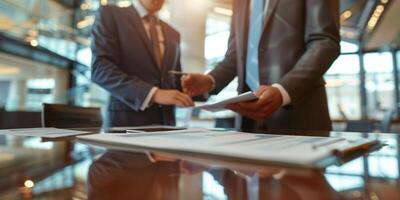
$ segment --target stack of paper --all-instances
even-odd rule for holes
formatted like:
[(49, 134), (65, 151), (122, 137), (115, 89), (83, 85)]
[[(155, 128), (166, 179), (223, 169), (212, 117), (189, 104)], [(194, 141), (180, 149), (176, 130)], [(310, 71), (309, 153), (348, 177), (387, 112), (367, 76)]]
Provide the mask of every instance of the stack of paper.
[(52, 139), (57, 138), (74, 136), (78, 135), (87, 134), (91, 132), (84, 131), (80, 131), (64, 129), (52, 128), (25, 128), (23, 129), (10, 129), (0, 130), (0, 135), (24, 136), (32, 136), (44, 138), (50, 138)]
[(180, 130), (175, 131), (144, 133), (122, 134), (99, 134), (83, 136), (78, 136), (79, 141), (86, 143), (113, 148), (154, 150), (173, 153), (195, 153), (199, 153), (209, 155), (243, 159), (261, 162), (278, 163), (308, 167), (323, 167), (334, 163), (341, 152), (348, 153), (347, 150), (362, 147), (362, 150), (366, 152), (380, 143), (378, 141), (361, 138), (352, 141), (341, 138), (315, 137), (303, 136), (291, 136), (260, 134), (253, 134), (238, 132), (227, 132), (199, 130)]
[(242, 94), (241, 94), (236, 97), (231, 98), (218, 102), (210, 104), (207, 104), (199, 106), (194, 107), (194, 108), (207, 110), (208, 111), (216, 112), (217, 111), (225, 110), (227, 105), (229, 104), (243, 102), (249, 101), (257, 99), (257, 96), (254, 95), (253, 92), (247, 92)]

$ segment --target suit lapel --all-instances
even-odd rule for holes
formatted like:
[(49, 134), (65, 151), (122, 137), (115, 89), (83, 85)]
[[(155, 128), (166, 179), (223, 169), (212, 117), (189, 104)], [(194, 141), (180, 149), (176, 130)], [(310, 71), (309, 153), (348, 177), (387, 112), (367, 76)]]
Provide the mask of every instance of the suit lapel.
[(267, 32), (266, 28), (267, 29), (268, 24), (270, 21), (273, 15), (273, 14), (275, 11), (276, 6), (278, 2), (278, 0), (269, 0), (269, 4), (267, 10), (267, 12), (265, 18), (263, 27), (263, 31), (262, 35), (263, 35)]
[(240, 62), (238, 64), (239, 86), (241, 92), (242, 92), (244, 84), (245, 69), (245, 64), (247, 52), (247, 46), (249, 23), (249, 12), (250, 0), (236, 0), (235, 3), (235, 8), (234, 12), (238, 13), (236, 14), (235, 19), (231, 19), (234, 21), (236, 39), (237, 47), (237, 51), (239, 56)]
[(158, 65), (156, 61), (155, 54), (154, 54), (150, 40), (148, 37), (142, 22), (141, 18), (138, 13), (136, 9), (132, 6), (131, 5), (131, 10), (133, 11), (128, 12), (129, 14), (129, 21), (132, 22), (133, 27), (137, 30), (141, 39), (141, 40), (144, 44), (148, 52), (151, 56), (154, 63), (158, 70), (159, 70), (159, 67), (157, 67)]
[(173, 37), (168, 30), (169, 30), (167, 26), (164, 22), (160, 20), (164, 36), (164, 53), (161, 68), (162, 75), (164, 76), (167, 72), (171, 66), (168, 66), (170, 62), (169, 61), (170, 58), (173, 57), (174, 48)]
[(236, 19), (240, 20), (236, 26), (237, 30), (236, 31), (237, 36), (239, 37), (239, 41), (241, 41), (242, 42), (238, 44), (244, 51), (243, 50), (244, 55), (242, 56), (245, 56), (247, 51), (248, 30), (249, 28), (249, 13), (250, 0), (239, 0), (239, 4), (238, 9), (242, 9), (240, 13), (239, 11), (238, 18)]

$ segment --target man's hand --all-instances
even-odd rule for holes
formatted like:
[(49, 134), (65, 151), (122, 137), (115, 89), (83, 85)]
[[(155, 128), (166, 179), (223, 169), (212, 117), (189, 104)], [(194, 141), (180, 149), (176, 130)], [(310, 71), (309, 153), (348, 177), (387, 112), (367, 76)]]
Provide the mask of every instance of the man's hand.
[(201, 95), (208, 92), (212, 89), (213, 85), (213, 81), (208, 75), (198, 74), (188, 74), (190, 75), (183, 76), (181, 79), (181, 85), (184, 93), (185, 93), (191, 96), (196, 96)]
[(181, 92), (177, 90), (171, 90), (157, 89), (157, 90), (153, 96), (152, 101), (153, 102), (162, 105), (175, 105), (181, 107), (187, 107), (194, 106), (194, 104), (190, 96)]
[(276, 111), (277, 111), (282, 104), (283, 100), (282, 96), (278, 88), (269, 86), (263, 85), (254, 93), (258, 98), (257, 100), (232, 104), (227, 105), (227, 108), (240, 114), (244, 116), (257, 121), (265, 119), (269, 117)]

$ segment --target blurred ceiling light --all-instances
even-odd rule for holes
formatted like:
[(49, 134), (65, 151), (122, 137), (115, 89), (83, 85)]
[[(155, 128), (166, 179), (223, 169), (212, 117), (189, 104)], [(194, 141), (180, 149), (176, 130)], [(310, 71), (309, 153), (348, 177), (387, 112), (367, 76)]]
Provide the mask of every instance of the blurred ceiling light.
[(388, 3), (388, 0), (381, 0), (381, 3), (386, 4)]
[(376, 12), (381, 13), (384, 11), (384, 6), (383, 5), (379, 5), (378, 7), (377, 5)]
[(346, 32), (346, 34), (345, 34), (347, 38), (354, 38), (355, 34), (352, 32)]
[(383, 5), (378, 5), (375, 9), (372, 15), (367, 24), (367, 30), (370, 32), (374, 29), (385, 8)]
[(88, 3), (82, 3), (80, 6), (81, 11), (82, 10), (86, 10), (90, 8), (88, 7), (90, 7)]
[(34, 186), (34, 182), (31, 180), (27, 180), (24, 182), (24, 186), (27, 188), (33, 188)]
[(131, 6), (132, 2), (127, 0), (125, 1), (119, 1), (117, 4), (118, 7), (127, 7)]
[(233, 12), (232, 10), (220, 7), (215, 7), (214, 10), (215, 13), (223, 15), (232, 16)]
[(108, 0), (101, 0), (100, 4), (101, 2), (101, 6), (102, 4), (103, 6), (108, 4)]
[(30, 42), (30, 45), (34, 47), (38, 46), (39, 43), (38, 42), (36, 39), (32, 39)]
[(0, 64), (0, 74), (3, 75), (13, 75), (18, 74), (20, 73), (20, 69), (17, 67), (1, 66)]
[(93, 15), (89, 16), (87, 16), (82, 20), (77, 23), (77, 26), (80, 30), (81, 29), (85, 28), (93, 24), (95, 19), (95, 16)]
[(346, 10), (348, 11), (343, 12), (340, 17), (341, 22), (346, 21), (348, 19), (352, 16), (352, 12), (350, 10)]

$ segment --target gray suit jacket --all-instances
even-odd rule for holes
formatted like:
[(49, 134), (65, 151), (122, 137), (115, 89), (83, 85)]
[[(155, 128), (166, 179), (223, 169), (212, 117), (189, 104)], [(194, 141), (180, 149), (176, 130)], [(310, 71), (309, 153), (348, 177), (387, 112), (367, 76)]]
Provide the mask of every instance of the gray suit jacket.
[(179, 33), (165, 23), (161, 21), (165, 39), (165, 48), (164, 59), (161, 67), (158, 66), (149, 40), (139, 15), (134, 7), (127, 7), (123, 8), (114, 6), (102, 6), (98, 11), (92, 32), (93, 37), (92, 48), (93, 55), (92, 66), (92, 80), (99, 85), (111, 93), (108, 106), (105, 122), (105, 126), (135, 126), (155, 124), (175, 125), (174, 106), (167, 106), (153, 105), (145, 110), (140, 112), (141, 106), (152, 87), (156, 86), (163, 89), (173, 89), (178, 88), (179, 84), (175, 77), (167, 75), (169, 70), (181, 70), (179, 45), (180, 41)]
[[(340, 53), (339, 16), (339, 0), (270, 0), (265, 22), (264, 29), (259, 47), (260, 79), (261, 84), (268, 84), (279, 83), (286, 89), (291, 98), (291, 104), (280, 109), (265, 121), (256, 123), (247, 119), (245, 124), (240, 117), (237, 124), (243, 129), (250, 130), (256, 128), (264, 130), (275, 131), (328, 130), (332, 129), (328, 109), (323, 75)], [(234, 0), (232, 24), (228, 50), (224, 60), (210, 73), (216, 80), (216, 86), (215, 93), (224, 88), (235, 76), (239, 76), (239, 85), (238, 90), (241, 94), (248, 89), (245, 83), (245, 63), (247, 46), (249, 9), (249, 0)]]

